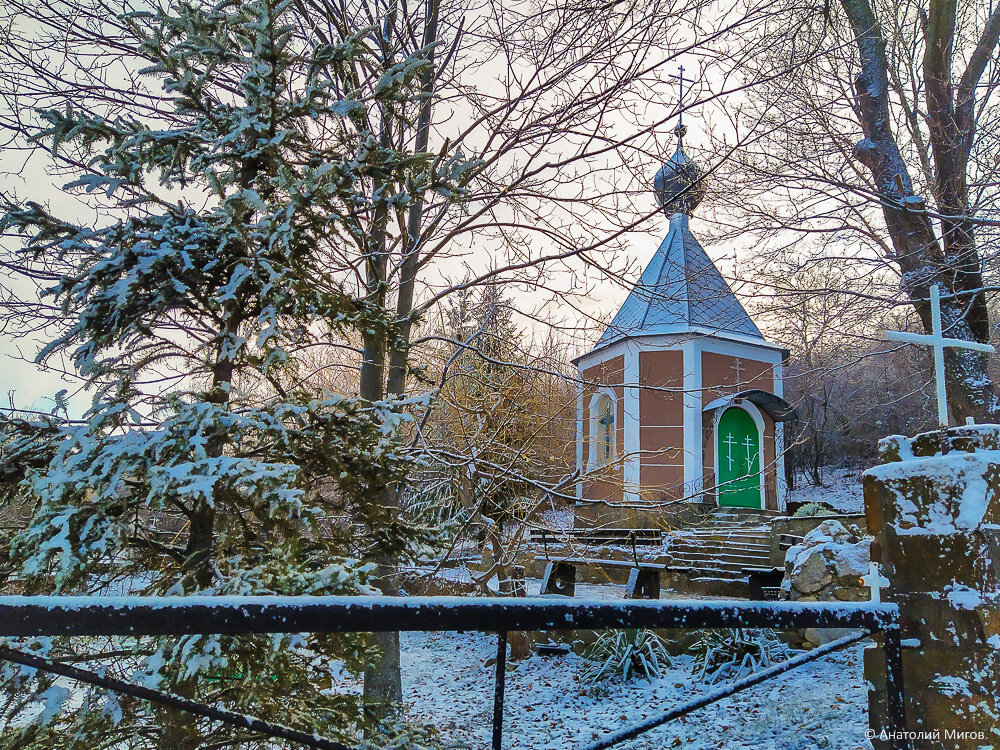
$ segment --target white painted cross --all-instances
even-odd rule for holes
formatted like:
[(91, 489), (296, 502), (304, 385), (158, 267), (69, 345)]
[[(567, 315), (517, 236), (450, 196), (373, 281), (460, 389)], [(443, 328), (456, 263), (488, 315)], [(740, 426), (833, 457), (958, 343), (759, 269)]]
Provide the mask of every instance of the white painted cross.
[(874, 603), (881, 603), (881, 596), (880, 591), (889, 584), (889, 580), (881, 575), (878, 563), (871, 561), (870, 564), (870, 570), (869, 574), (861, 578), (862, 583), (870, 588), (871, 594), (870, 602)]
[(751, 450), (755, 446), (749, 435), (746, 435), (742, 445), (746, 447), (746, 452), (748, 472), (752, 472), (756, 458), (755, 452)]
[(931, 285), (930, 296), (932, 319), (932, 334), (915, 334), (903, 332), (887, 331), (885, 337), (891, 340), (928, 346), (933, 348), (939, 424), (942, 428), (949, 425), (947, 404), (944, 361), (944, 351), (945, 347), (961, 348), (990, 353), (995, 351), (993, 346), (976, 342), (944, 337), (941, 319), (940, 294), (938, 285)]
[(728, 446), (727, 456), (729, 463), (729, 470), (731, 471), (733, 467), (733, 459), (732, 452), (733, 446), (737, 444), (737, 442), (733, 436), (732, 433), (728, 433), (725, 441), (722, 441)]

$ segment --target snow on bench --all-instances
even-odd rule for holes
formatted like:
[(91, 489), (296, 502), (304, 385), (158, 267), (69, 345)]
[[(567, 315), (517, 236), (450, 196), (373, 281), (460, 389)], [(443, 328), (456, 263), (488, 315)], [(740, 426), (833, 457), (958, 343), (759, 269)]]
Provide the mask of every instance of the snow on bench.
[(598, 544), (631, 544), (643, 546), (656, 546), (661, 544), (663, 539), (663, 532), (659, 529), (604, 528), (586, 529), (570, 529), (556, 532), (548, 529), (540, 528), (530, 528), (529, 533), (530, 542), (546, 544), (550, 542), (557, 543), (568, 540)]

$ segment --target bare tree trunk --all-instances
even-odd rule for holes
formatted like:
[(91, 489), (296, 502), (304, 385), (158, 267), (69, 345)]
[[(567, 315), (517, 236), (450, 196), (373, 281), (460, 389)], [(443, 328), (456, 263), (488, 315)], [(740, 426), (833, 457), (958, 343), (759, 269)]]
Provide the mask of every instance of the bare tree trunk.
[[(389, 356), (388, 393), (393, 396), (404, 395), (408, 363), (409, 343), (413, 320), (412, 316), (415, 281), (419, 264), (421, 244), (420, 240), (424, 200), (416, 200), (410, 208), (407, 217), (407, 228), (401, 265), (396, 315), (397, 325)], [(414, 149), (416, 153), (423, 153), (428, 149), (430, 127), (433, 105), (433, 95), (436, 72), (434, 65), (436, 52), (432, 46), (427, 59), (429, 64), (421, 74), (421, 103), (417, 121), (416, 139)], [(439, 7), (439, 0), (428, 0), (426, 4), (426, 18), (422, 45), (425, 49), (436, 42)]]
[[(420, 248), (420, 236), (423, 201), (417, 200), (409, 210), (400, 276), (396, 314), (397, 325), (388, 350), (388, 382), (383, 380), (387, 353), (384, 334), (365, 341), (365, 361), (362, 369), (361, 396), (368, 399), (403, 396), (405, 391), (414, 291)], [(373, 642), (383, 654), (380, 661), (366, 669), (364, 677), (364, 698), (372, 719), (381, 720), (394, 713), (402, 702), (399, 632), (373, 633)], [(429, 64), (421, 75), (421, 102), (417, 125), (415, 152), (422, 153), (428, 148), (434, 80), (434, 48), (428, 54)], [(381, 592), (386, 595), (399, 595), (399, 574), (397, 561), (390, 555), (383, 555), (378, 562), (377, 574)], [(428, 47), (436, 41), (439, 0), (427, 0), (423, 47)], [(399, 512), (399, 489), (390, 485), (381, 491), (382, 512), (396, 516)], [(384, 251), (387, 216), (377, 218), (376, 225), (382, 233), (381, 261), (376, 270), (377, 279), (384, 282), (388, 268), (386, 255)], [(383, 137), (392, 142), (387, 125), (383, 124)], [(385, 294), (381, 292), (380, 308), (385, 308)]]
[[(1000, 8), (993, 13), (960, 84), (959, 113), (955, 108), (951, 77), (956, 10), (955, 0), (931, 0), (926, 27), (924, 70), (939, 213), (948, 217), (942, 220), (943, 247), (925, 210), (925, 198), (914, 195), (911, 177), (891, 128), (886, 43), (870, 0), (840, 0), (857, 41), (861, 68), (855, 83), (858, 110), (865, 138), (855, 146), (855, 156), (872, 174), (882, 205), (882, 211), (902, 275), (902, 285), (928, 332), (931, 328), (930, 286), (942, 287), (942, 320), (950, 337), (981, 342), (989, 339), (989, 323), (977, 249), (969, 213), (966, 173), (974, 126), (974, 90), (979, 79), (1000, 32)], [(998, 408), (984, 353), (950, 349), (946, 356), (947, 383), (951, 415), (961, 423), (968, 415), (986, 421), (997, 418)]]
[[(372, 641), (382, 654), (377, 662), (367, 667), (364, 674), (363, 701), (368, 719), (375, 724), (398, 712), (402, 697), (398, 632), (382, 632), (372, 634)], [(371, 246), (367, 266), (367, 299), (378, 309), (385, 309), (388, 260), (386, 249), (386, 227), (388, 220), (388, 208), (384, 201), (379, 201), (374, 215)], [(380, 327), (374, 327), (363, 336), (363, 358), (360, 376), (360, 396), (371, 404), (385, 398), (386, 331)], [(387, 487), (372, 487), (370, 497), (365, 501), (379, 506), (366, 508), (365, 513), (370, 525), (382, 524), (398, 511), (394, 493)], [(398, 567), (393, 555), (385, 550), (376, 553), (376, 582), (381, 592), (388, 596), (399, 595)], [(381, 146), (387, 149), (392, 146), (392, 133), (388, 115), (383, 115), (380, 134)], [(379, 193), (384, 186), (380, 183), (375, 185), (375, 194)]]

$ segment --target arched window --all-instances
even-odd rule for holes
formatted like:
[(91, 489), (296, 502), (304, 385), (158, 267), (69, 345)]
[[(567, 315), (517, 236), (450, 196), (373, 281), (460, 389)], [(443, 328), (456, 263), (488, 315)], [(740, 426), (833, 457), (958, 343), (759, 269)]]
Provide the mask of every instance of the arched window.
[(615, 428), (616, 414), (616, 404), (613, 394), (609, 392), (597, 393), (591, 398), (589, 408), (590, 446), (588, 468), (593, 469), (612, 463), (616, 457), (616, 432)]

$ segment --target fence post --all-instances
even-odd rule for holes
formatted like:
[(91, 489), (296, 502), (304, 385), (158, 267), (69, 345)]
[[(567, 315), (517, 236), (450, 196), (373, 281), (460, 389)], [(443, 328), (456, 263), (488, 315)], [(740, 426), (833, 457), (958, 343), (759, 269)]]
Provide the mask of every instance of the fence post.
[(905, 705), (901, 641), (899, 625), (898, 624), (883, 631), (883, 647), (885, 662), (886, 716), (887, 730), (894, 739), (890, 744), (891, 750), (909, 750), (910, 744), (906, 737)]
[(501, 750), (502, 746), (503, 718), (505, 684), (507, 641), (507, 635), (506, 631), (499, 631), (498, 638), (497, 655), (495, 665), (496, 669), (493, 717), (492, 750)]
[[(900, 719), (919, 750), (979, 750), (984, 747), (1000, 747), (1000, 653), (993, 645), (1000, 632), (1000, 425), (972, 425), (932, 431), (909, 438), (894, 435), (879, 442), (881, 465), (864, 472), (866, 522), (874, 536), (873, 559), (879, 555), (883, 573), (889, 581), (888, 600), (900, 606), (899, 628), (885, 630), (881, 654), (869, 650), (865, 656), (865, 677), (876, 689), (868, 698), (875, 750), (895, 749), (890, 733)], [(899, 702), (895, 681), (901, 682), (905, 712)]]

